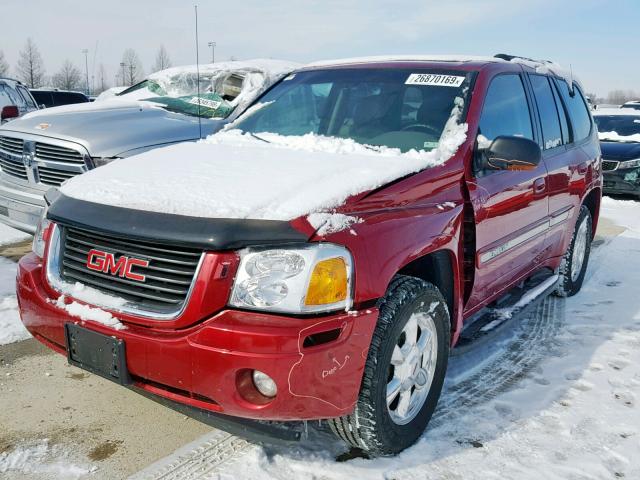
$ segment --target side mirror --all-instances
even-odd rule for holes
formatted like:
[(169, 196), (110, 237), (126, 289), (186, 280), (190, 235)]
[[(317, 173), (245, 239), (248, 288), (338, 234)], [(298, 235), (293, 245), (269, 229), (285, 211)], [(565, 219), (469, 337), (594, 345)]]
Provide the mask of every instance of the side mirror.
[(538, 144), (532, 140), (521, 137), (511, 136), (500, 136), (495, 139), (485, 151), (482, 156), (482, 168), (488, 170), (534, 170), (540, 162), (542, 157), (542, 153)]
[(0, 121), (3, 122), (10, 119), (19, 117), (19, 112), (18, 107), (14, 105), (9, 105), (11, 106), (6, 106), (2, 108), (0, 115)]

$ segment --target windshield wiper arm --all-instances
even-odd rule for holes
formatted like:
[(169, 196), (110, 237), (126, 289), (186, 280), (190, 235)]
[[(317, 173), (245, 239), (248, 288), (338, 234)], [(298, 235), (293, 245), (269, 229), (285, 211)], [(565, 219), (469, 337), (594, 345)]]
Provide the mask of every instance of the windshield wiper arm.
[(266, 143), (273, 143), (251, 132), (248, 132), (250, 135), (251, 136), (256, 139)]

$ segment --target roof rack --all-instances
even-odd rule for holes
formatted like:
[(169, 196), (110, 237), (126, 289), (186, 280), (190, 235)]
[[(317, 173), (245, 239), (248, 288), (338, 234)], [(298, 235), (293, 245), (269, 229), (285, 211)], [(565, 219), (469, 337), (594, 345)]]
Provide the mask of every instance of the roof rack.
[(0, 76), (0, 80), (7, 80), (12, 81), (18, 83), (16, 84), (25, 85), (19, 80), (14, 78), (8, 77), (6, 77)]
[(537, 63), (545, 64), (546, 63), (553, 63), (552, 61), (548, 60), (538, 60), (527, 57), (517, 55), (513, 55), (500, 53), (493, 56), (496, 58), (502, 59), (506, 61), (511, 61), (515, 59), (519, 59)]

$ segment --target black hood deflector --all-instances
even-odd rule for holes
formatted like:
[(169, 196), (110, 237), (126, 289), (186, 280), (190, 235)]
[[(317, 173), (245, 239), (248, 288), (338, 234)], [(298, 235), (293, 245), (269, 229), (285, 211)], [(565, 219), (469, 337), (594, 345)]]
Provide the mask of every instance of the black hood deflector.
[(195, 247), (207, 250), (231, 250), (252, 246), (256, 246), (306, 242), (309, 237), (291, 226), (288, 221), (240, 219), (208, 218), (159, 213), (105, 205), (71, 198), (53, 189), (46, 193), (46, 199), (49, 206), (47, 217), (56, 223), (127, 239), (145, 241), (170, 245)]

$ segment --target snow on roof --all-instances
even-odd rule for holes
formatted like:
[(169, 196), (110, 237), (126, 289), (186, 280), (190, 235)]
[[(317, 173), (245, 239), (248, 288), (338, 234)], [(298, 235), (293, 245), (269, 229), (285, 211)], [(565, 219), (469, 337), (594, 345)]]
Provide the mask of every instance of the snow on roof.
[(631, 108), (598, 108), (591, 113), (595, 116), (640, 116), (640, 110), (635, 109)]
[(505, 60), (498, 58), (486, 56), (445, 55), (419, 55), (421, 54), (409, 55), (391, 55), (354, 57), (350, 58), (327, 60), (319, 61), (308, 64), (306, 67), (313, 67), (370, 63), (397, 62), (409, 62), (413, 61), (426, 62), (473, 62), (504, 63)]
[[(300, 66), (300, 64), (288, 61), (267, 59), (256, 59), (254, 60), (221, 62), (217, 63), (200, 65), (200, 76), (213, 84), (216, 79), (234, 73), (241, 74), (244, 78), (240, 94), (228, 104), (235, 109), (234, 113), (240, 113), (270, 86), (281, 78)], [(114, 95), (116, 87), (99, 97), (98, 102), (84, 103), (67, 105), (40, 110), (28, 113), (22, 117), (27, 118), (55, 113), (72, 113), (80, 111), (92, 111), (100, 109), (139, 108), (161, 108), (158, 104), (142, 101), (159, 95), (146, 88), (142, 88), (123, 95)], [(196, 65), (190, 65), (170, 68), (153, 74), (147, 78), (162, 86), (169, 96), (173, 95), (178, 96), (182, 95), (195, 94), (195, 86)]]
[(333, 210), (350, 196), (371, 190), (409, 174), (443, 163), (453, 155), (466, 138), (467, 125), (457, 123), (461, 108), (456, 104), (436, 150), (404, 153), (392, 148), (363, 146), (349, 139), (323, 137), (310, 134), (302, 136), (283, 136), (261, 132), (262, 141), (236, 130), (221, 132), (197, 143), (184, 143), (163, 148), (120, 160), (69, 180), (61, 188), (62, 194), (82, 200), (133, 209), (209, 218), (237, 218), (275, 220), (291, 220), (310, 213)]

